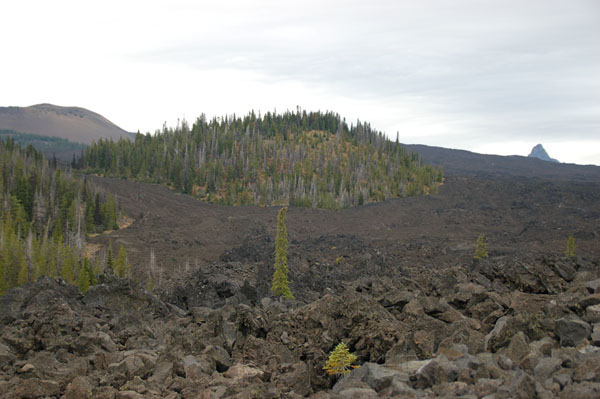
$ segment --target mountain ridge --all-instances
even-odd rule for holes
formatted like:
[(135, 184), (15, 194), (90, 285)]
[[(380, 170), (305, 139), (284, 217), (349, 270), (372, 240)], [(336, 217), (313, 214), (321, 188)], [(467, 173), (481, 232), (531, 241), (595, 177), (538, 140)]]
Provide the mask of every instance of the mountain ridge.
[(417, 144), (401, 144), (405, 149), (419, 154), (424, 162), (431, 164), (436, 167), (442, 167), (446, 176), (470, 175), (469, 176), (519, 177), (538, 178), (548, 180), (591, 182), (600, 182), (600, 166), (549, 162), (535, 158), (515, 155), (507, 156), (484, 154), (463, 150)]
[(100, 114), (81, 107), (69, 106), (59, 106), (47, 103), (43, 103), (25, 107), (12, 106), (6, 107), (0, 107), (0, 129), (9, 130), (19, 133), (61, 138), (78, 143), (89, 144), (102, 138), (117, 140), (121, 138), (131, 139), (133, 135), (118, 126)]

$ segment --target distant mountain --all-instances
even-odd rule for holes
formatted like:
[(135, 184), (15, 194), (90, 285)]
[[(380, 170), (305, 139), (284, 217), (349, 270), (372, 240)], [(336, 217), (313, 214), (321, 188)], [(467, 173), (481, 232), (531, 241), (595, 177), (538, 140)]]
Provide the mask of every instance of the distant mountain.
[(0, 130), (11, 131), (18, 133), (61, 138), (77, 143), (89, 144), (102, 138), (117, 140), (121, 138), (131, 139), (135, 136), (122, 129), (102, 116), (86, 109), (77, 107), (65, 107), (48, 104), (39, 104), (28, 107), (0, 107)]
[(543, 144), (536, 144), (538, 145), (534, 146), (531, 152), (528, 156), (528, 157), (540, 159), (546, 161), (558, 163), (559, 161), (555, 159), (550, 157), (542, 145)]
[(582, 165), (548, 162), (539, 159), (520, 156), (505, 156), (481, 154), (468, 151), (421, 145), (403, 145), (404, 149), (419, 154), (425, 163), (429, 163), (435, 166), (441, 166), (445, 176), (471, 176), (476, 175), (486, 177), (526, 177), (553, 180), (589, 182), (600, 182), (600, 167), (592, 165)]

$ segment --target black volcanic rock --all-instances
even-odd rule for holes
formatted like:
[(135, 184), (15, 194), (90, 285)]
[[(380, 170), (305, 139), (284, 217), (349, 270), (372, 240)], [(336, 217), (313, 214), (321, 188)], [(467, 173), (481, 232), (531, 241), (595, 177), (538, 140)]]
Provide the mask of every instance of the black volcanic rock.
[[(561, 397), (561, 386), (574, 392), (573, 398), (600, 397), (600, 353), (597, 337), (598, 323), (592, 326), (579, 318), (580, 304), (594, 303), (585, 283), (598, 278), (597, 264), (580, 257), (574, 279), (567, 281), (553, 273), (551, 265), (569, 263), (561, 257), (537, 259), (520, 255), (511, 258), (493, 257), (480, 263), (477, 270), (459, 265), (447, 265), (443, 276), (439, 267), (417, 267), (404, 278), (390, 266), (379, 276), (374, 269), (331, 290), (313, 301), (288, 303), (267, 296), (252, 305), (228, 300), (213, 307), (196, 306), (185, 312), (140, 287), (137, 283), (110, 276), (84, 294), (61, 279), (44, 278), (7, 291), (0, 299), (0, 309), (10, 309), (9, 317), (0, 317), (0, 398), (176, 398), (209, 397), (214, 390), (224, 398), (269, 397), (311, 398), (390, 397), (494, 397)], [(330, 352), (340, 341), (346, 342), (360, 367), (337, 381), (322, 370)], [(553, 292), (536, 293), (519, 277), (531, 273), (545, 277)], [(202, 278), (224, 279), (228, 268), (223, 266), (202, 272)], [(395, 303), (401, 290), (405, 307), (384, 307), (383, 303)], [(444, 285), (449, 276), (463, 276), (464, 283)], [(458, 295), (467, 301), (464, 307), (454, 308)], [(317, 271), (302, 277), (302, 281), (320, 278)], [(405, 284), (420, 278), (433, 284)], [(241, 291), (240, 284), (231, 284), (231, 291)], [(210, 284), (195, 287), (199, 291), (208, 289)], [(487, 281), (484, 287), (473, 281)]]
[(543, 144), (536, 144), (538, 145), (534, 146), (531, 152), (528, 156), (528, 157), (541, 159), (541, 160), (559, 163), (559, 161), (555, 159), (550, 157), (542, 145)]

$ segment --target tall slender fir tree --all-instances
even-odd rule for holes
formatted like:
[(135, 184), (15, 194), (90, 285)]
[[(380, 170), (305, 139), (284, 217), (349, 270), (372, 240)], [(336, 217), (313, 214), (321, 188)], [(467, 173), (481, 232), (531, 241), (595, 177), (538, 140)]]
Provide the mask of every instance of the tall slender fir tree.
[(277, 218), (277, 231), (275, 245), (275, 259), (273, 279), (271, 289), (274, 295), (282, 297), (286, 299), (295, 299), (289, 287), (288, 273), (287, 256), (288, 243), (286, 226), (285, 225), (285, 217), (287, 210), (286, 206), (279, 211)]

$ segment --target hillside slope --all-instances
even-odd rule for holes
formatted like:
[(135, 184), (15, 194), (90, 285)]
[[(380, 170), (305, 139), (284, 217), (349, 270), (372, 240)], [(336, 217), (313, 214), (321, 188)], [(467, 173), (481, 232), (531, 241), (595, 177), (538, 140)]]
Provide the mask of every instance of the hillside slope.
[(418, 156), (403, 149), (398, 142), (394, 143), (365, 123), (348, 124), (336, 114), (329, 113), (298, 111), (279, 114), (266, 113), (262, 116), (251, 113), (242, 117), (231, 116), (209, 120), (201, 116), (190, 128), (185, 122), (174, 129), (166, 129), (154, 135), (138, 135), (133, 142), (122, 140), (117, 143), (103, 139), (86, 150), (83, 165), (92, 173), (147, 182), (166, 184), (177, 191), (193, 195), (208, 202), (230, 205), (288, 205), (329, 209), (340, 209), (393, 198), (425, 194), (435, 191), (442, 180), (442, 171), (424, 164)]
[(65, 107), (48, 104), (39, 104), (27, 107), (0, 107), (0, 129), (13, 131), (21, 133), (63, 138), (73, 142), (89, 144), (102, 138), (117, 140), (121, 138), (132, 138), (131, 134), (122, 129), (102, 116), (86, 109), (77, 107)]

